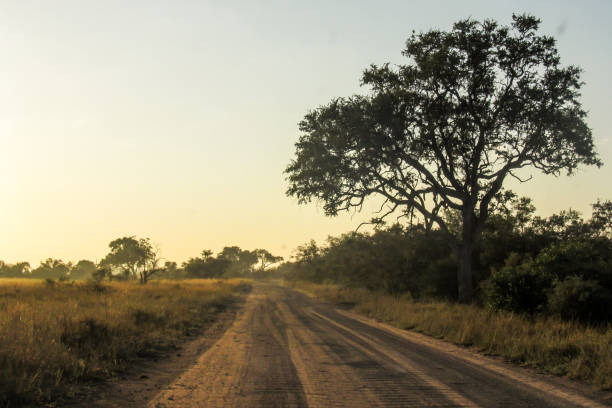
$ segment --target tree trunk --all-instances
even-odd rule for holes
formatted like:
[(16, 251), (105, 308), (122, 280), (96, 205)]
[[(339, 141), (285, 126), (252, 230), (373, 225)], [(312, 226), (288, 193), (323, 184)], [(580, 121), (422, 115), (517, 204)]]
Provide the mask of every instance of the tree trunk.
[(464, 242), (459, 245), (457, 252), (458, 270), (457, 276), (458, 288), (458, 298), (461, 303), (467, 303), (471, 302), (474, 294), (472, 275), (472, 253), (473, 251), (472, 242)]
[(476, 225), (477, 221), (474, 216), (473, 206), (469, 206), (463, 210), (462, 240), (458, 243), (456, 252), (458, 264), (457, 276), (458, 288), (458, 300), (462, 303), (468, 303), (472, 301), (474, 292), (472, 274), (472, 261), (473, 247), (476, 235)]

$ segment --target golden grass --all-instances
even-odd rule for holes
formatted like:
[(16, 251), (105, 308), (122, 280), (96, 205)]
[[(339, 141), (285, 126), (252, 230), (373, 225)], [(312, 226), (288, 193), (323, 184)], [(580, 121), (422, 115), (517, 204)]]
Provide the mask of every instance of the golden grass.
[(593, 327), (578, 323), (565, 321), (552, 317), (539, 316), (532, 318), (504, 312), (493, 312), (480, 307), (437, 301), (417, 302), (407, 297), (397, 297), (384, 294), (376, 294), (363, 289), (342, 288), (335, 285), (321, 285), (303, 282), (289, 284), (299, 290), (329, 301), (352, 306), (353, 311), (372, 317), (403, 329), (410, 329), (466, 346), (472, 346), (481, 352), (501, 356), (512, 362), (539, 368), (548, 372), (589, 383), (601, 389), (612, 389), (612, 326), (602, 327)]
[(92, 283), (50, 283), (43, 281), (20, 279), (0, 279), (0, 405), (49, 401), (70, 390), (70, 385), (84, 380), (107, 377), (138, 357), (146, 356), (174, 346), (185, 336), (192, 335), (214, 320), (217, 313), (225, 308), (247, 284), (240, 280), (153, 281), (146, 285), (122, 282), (114, 282), (101, 285)]

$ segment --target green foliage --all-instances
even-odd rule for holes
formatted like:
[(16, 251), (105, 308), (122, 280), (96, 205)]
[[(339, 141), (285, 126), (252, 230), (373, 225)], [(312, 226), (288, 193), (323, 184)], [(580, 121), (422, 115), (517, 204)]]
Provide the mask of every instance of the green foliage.
[[(612, 208), (610, 201), (599, 201), (594, 205), (592, 218), (586, 221), (576, 211), (564, 211), (546, 218), (534, 216), (535, 208), (529, 199), (504, 191), (496, 197), (491, 215), (475, 250), (474, 263), (477, 267), (474, 277), (480, 288), (481, 299), (490, 309), (511, 311), (518, 313), (554, 313), (562, 317), (594, 321), (611, 318), (602, 310), (612, 310), (612, 305), (606, 294), (612, 290), (612, 240), (608, 237), (605, 216), (607, 208)], [(396, 295), (409, 293), (413, 299), (434, 298), (456, 299), (457, 287), (454, 278), (456, 260), (446, 234), (437, 229), (428, 230), (423, 224), (406, 228), (395, 225), (387, 228), (378, 228), (372, 233), (350, 233), (328, 239), (326, 245), (318, 245), (314, 240), (297, 248), (293, 263), (286, 263), (279, 269), (287, 279), (324, 283), (335, 283), (346, 287), (380, 291)], [(574, 280), (566, 281), (569, 277), (579, 277), (581, 284)], [(573, 301), (577, 301), (576, 310), (570, 309)]]
[(455, 273), (454, 261), (450, 255), (451, 250), (443, 235), (438, 231), (427, 232), (420, 228), (404, 229), (397, 224), (386, 229), (380, 228), (372, 234), (359, 233), (355, 232), (328, 238), (327, 245), (321, 248), (313, 241), (297, 248), (295, 256), (296, 262), (289, 267), (286, 263), (287, 275), (290, 279), (308, 280), (315, 282), (335, 282), (350, 287), (361, 287), (376, 291), (380, 290), (395, 294), (408, 292), (415, 298), (425, 295), (434, 295), (453, 298), (456, 294), (456, 286), (452, 278)]
[[(296, 144), (296, 158), (287, 166), (288, 194), (297, 198), (299, 203), (320, 200), (326, 215), (334, 216), (343, 211), (360, 210), (365, 200), (374, 195), (384, 199), (384, 210), (372, 222), (379, 224), (391, 214), (422, 218), (426, 231), (435, 225), (448, 234), (457, 252), (459, 296), (465, 301), (472, 298), (472, 249), (478, 240), (490, 213), (492, 204), (507, 178), (520, 168), (533, 167), (547, 174), (573, 173), (579, 165), (602, 165), (595, 151), (591, 131), (585, 122), (586, 114), (579, 101), (581, 85), (580, 68), (574, 66), (562, 67), (553, 37), (538, 34), (540, 20), (530, 15), (514, 15), (511, 26), (501, 26), (493, 20), (476, 21), (472, 19), (457, 21), (449, 31), (432, 30), (422, 33), (414, 33), (408, 38), (403, 54), (408, 60), (405, 65), (372, 65), (363, 73), (362, 84), (370, 88), (367, 94), (336, 99), (307, 113), (298, 126), (302, 134)], [(516, 219), (525, 224), (531, 214), (529, 205), (524, 205)], [(448, 224), (444, 212), (457, 214), (460, 223)]]
[(595, 280), (586, 280), (579, 276), (569, 276), (562, 281), (556, 284), (549, 298), (549, 309), (552, 313), (557, 314), (566, 319), (596, 322), (608, 321), (612, 320), (612, 291), (602, 286)]
[(150, 275), (155, 272), (158, 260), (156, 251), (148, 238), (140, 239), (131, 236), (115, 239), (109, 243), (110, 251), (100, 263), (103, 266), (108, 266), (115, 270), (128, 279), (140, 279), (141, 283), (146, 283)]
[(552, 276), (538, 272), (533, 268), (533, 264), (532, 260), (520, 261), (518, 254), (512, 254), (508, 259), (507, 264), (499, 270), (494, 270), (488, 280), (482, 284), (483, 294), (487, 305), (494, 310), (499, 310), (501, 309), (516, 312), (522, 312), (533, 313), (542, 310), (546, 304), (547, 292), (550, 288), (553, 280)]
[[(596, 239), (588, 241), (558, 241), (545, 248), (532, 260), (519, 261), (519, 254), (512, 254), (503, 268), (494, 270), (490, 277), (483, 285), (483, 294), (488, 305), (494, 309), (503, 309), (511, 311), (532, 313), (545, 310), (548, 302), (548, 310), (565, 318), (573, 318), (587, 320), (598, 320), (610, 318), (610, 314), (601, 310), (609, 310), (612, 303), (612, 298), (608, 296), (612, 287), (612, 271), (610, 243)], [(567, 228), (574, 229), (577, 224), (571, 221)]]
[(535, 259), (533, 267), (537, 269), (540, 273), (554, 276), (556, 281), (561, 281), (570, 276), (579, 276), (587, 280), (594, 280), (607, 282), (611, 281), (612, 267), (609, 262), (612, 254), (608, 252), (611, 247), (603, 248), (605, 252), (592, 241), (562, 241), (555, 243), (541, 251)]

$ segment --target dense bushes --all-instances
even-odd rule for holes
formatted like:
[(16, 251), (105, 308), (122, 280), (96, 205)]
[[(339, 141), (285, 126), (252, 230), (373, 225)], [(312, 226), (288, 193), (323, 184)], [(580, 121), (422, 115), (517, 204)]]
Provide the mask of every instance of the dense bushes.
[(574, 319), (594, 322), (612, 320), (612, 291), (602, 286), (596, 280), (585, 280), (581, 277), (577, 276), (571, 276), (557, 283), (549, 296), (549, 311), (566, 319)]
[(490, 278), (482, 283), (483, 295), (488, 305), (494, 309), (502, 309), (515, 312), (525, 312), (532, 313), (541, 310), (545, 307), (547, 292), (551, 285), (552, 279), (550, 275), (537, 272), (533, 267), (531, 259), (524, 262), (517, 262), (518, 254), (512, 254), (509, 258), (507, 264), (498, 270), (494, 270)]
[(540, 251), (534, 259), (518, 261), (519, 255), (515, 253), (509, 257), (505, 266), (498, 269), (494, 269), (489, 279), (482, 285), (484, 298), (488, 306), (494, 309), (502, 309), (517, 312), (533, 313), (543, 311), (558, 315), (567, 319), (577, 319), (587, 321), (605, 321), (610, 319), (612, 303), (610, 249), (609, 243), (600, 237), (596, 239), (575, 241), (559, 241)]
[(325, 247), (319, 247), (312, 241), (306, 245), (298, 248), (297, 262), (282, 266), (286, 271), (286, 276), (292, 279), (306, 280), (319, 283), (326, 282), (340, 283), (348, 287), (360, 287), (375, 291), (382, 291), (393, 294), (409, 292), (414, 299), (424, 296), (453, 297), (456, 292), (455, 273), (455, 262), (452, 258), (451, 250), (439, 231), (432, 231), (428, 233), (417, 227), (406, 230), (395, 226), (387, 229), (378, 230), (371, 234), (353, 232), (337, 237), (330, 237)]
[[(596, 322), (611, 320), (612, 298), (612, 202), (599, 202), (593, 205), (593, 215), (587, 222), (575, 211), (564, 211), (546, 218), (534, 216), (535, 209), (530, 200), (506, 193), (501, 195), (474, 252), (474, 281), (479, 290), (479, 300), (492, 309), (531, 314), (538, 313), (554, 314), (564, 318)], [(395, 225), (369, 234), (355, 232), (328, 238), (326, 245), (319, 245), (312, 241), (298, 249), (294, 262), (284, 264), (280, 269), (288, 279), (335, 283), (345, 287), (360, 288), (392, 294), (408, 293), (414, 298), (428, 297), (454, 299), (457, 293), (455, 256), (445, 235), (439, 230), (426, 230), (421, 224), (407, 228)]]

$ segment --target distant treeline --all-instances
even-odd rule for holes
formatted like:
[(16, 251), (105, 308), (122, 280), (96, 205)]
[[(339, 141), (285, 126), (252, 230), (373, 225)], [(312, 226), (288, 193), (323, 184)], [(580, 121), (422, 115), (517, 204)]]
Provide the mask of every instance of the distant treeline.
[(237, 246), (224, 247), (216, 256), (211, 250), (203, 250), (200, 256), (191, 258), (180, 266), (176, 262), (166, 261), (162, 264), (158, 248), (153, 245), (148, 238), (141, 239), (132, 236), (119, 238), (110, 242), (110, 252), (97, 264), (89, 260), (81, 260), (74, 264), (57, 259), (48, 258), (33, 270), (28, 262), (19, 262), (11, 265), (0, 260), (0, 278), (29, 278), (59, 280), (137, 280), (144, 284), (151, 279), (174, 279), (260, 276), (265, 275), (270, 266), (282, 261), (282, 257), (274, 255), (264, 249), (244, 250)]
[[(556, 314), (568, 319), (596, 321), (608, 321), (612, 319), (612, 201), (594, 203), (592, 217), (586, 221), (576, 210), (563, 211), (547, 218), (535, 216), (535, 208), (529, 198), (519, 198), (510, 191), (499, 195), (495, 208), (478, 243), (473, 256), (478, 301), (493, 309), (502, 309), (523, 313), (545, 313)], [(409, 294), (414, 298), (433, 298), (455, 300), (457, 296), (457, 261), (445, 234), (436, 229), (427, 229), (420, 223), (407, 228), (399, 225), (376, 229), (373, 233), (352, 232), (336, 237), (330, 237), (324, 246), (312, 241), (298, 248), (294, 262), (283, 263), (277, 271), (290, 279), (333, 283), (396, 294)], [(447, 222), (460, 229), (460, 219), (453, 220), (453, 214), (446, 214)]]

